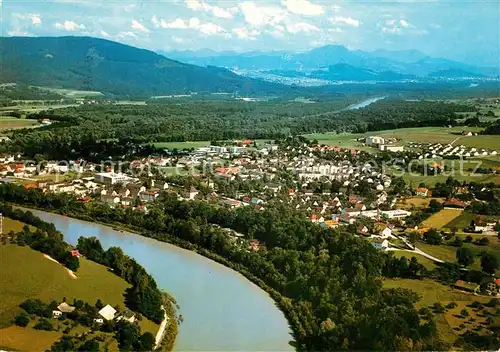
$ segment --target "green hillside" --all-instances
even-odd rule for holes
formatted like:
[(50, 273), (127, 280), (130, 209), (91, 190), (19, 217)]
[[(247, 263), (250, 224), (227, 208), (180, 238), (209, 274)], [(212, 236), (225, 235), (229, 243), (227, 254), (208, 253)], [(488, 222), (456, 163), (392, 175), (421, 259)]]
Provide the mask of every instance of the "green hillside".
[(282, 92), (291, 89), (285, 86), (242, 77), (222, 68), (193, 66), (168, 59), (153, 52), (106, 40), (88, 37), (2, 37), (0, 41), (0, 68), (0, 83), (8, 83), (12, 82), (57, 88), (67, 88), (103, 92), (118, 95), (148, 96), (193, 92), (232, 92), (265, 94)]

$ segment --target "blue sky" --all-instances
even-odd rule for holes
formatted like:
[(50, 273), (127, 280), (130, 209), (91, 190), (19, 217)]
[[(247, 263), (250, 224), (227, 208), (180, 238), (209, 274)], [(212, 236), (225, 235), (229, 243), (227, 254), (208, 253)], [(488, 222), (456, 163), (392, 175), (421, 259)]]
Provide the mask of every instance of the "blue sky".
[(2, 36), (44, 36), (87, 35), (109, 39), (153, 50), (193, 50), (205, 48), (242, 51), (259, 50), (267, 51), (276, 50), (302, 51), (326, 44), (341, 44), (353, 49), (372, 50), (381, 48), (389, 50), (417, 49), (429, 54), (479, 64), (499, 65), (500, 1), (463, 1), (459, 0), (439, 1), (347, 1), (283, 0), (271, 1), (191, 0), (98, 1), (85, 0), (1, 0)]

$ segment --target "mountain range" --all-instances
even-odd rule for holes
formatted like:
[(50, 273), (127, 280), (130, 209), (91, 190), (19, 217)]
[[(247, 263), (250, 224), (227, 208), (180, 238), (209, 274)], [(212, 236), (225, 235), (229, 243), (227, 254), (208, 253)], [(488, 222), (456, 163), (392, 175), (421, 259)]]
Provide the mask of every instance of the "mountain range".
[(107, 40), (89, 37), (1, 37), (0, 42), (0, 83), (17, 83), (56, 88), (66, 88), (104, 92), (122, 96), (126, 95), (148, 97), (158, 95), (177, 94), (193, 92), (237, 92), (245, 94), (257, 93), (261, 94), (285, 92), (291, 89), (290, 87), (240, 76), (227, 69), (218, 67), (201, 67), (169, 59), (152, 51), (145, 50)]
[(446, 78), (496, 77), (499, 73), (498, 68), (480, 67), (445, 59), (432, 57), (416, 50), (396, 51), (378, 50), (371, 52), (352, 50), (340, 45), (327, 45), (304, 52), (298, 53), (280, 51), (267, 53), (261, 52), (238, 53), (234, 52), (215, 52), (210, 50), (181, 52), (177, 51), (167, 52), (162, 54), (187, 63), (203, 66), (215, 66), (227, 68), (243, 74), (250, 73), (253, 77), (257, 71), (264, 74), (282, 75), (286, 77), (295, 77), (302, 76), (311, 78), (331, 80), (365, 81), (378, 80), (387, 81), (411, 79)]

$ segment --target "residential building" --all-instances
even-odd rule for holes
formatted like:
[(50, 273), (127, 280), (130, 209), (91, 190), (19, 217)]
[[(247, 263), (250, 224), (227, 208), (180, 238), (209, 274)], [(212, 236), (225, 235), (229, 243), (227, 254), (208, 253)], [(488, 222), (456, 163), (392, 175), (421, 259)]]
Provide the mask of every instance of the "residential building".
[(97, 313), (105, 319), (109, 321), (114, 319), (116, 313), (116, 309), (111, 306), (108, 304)]

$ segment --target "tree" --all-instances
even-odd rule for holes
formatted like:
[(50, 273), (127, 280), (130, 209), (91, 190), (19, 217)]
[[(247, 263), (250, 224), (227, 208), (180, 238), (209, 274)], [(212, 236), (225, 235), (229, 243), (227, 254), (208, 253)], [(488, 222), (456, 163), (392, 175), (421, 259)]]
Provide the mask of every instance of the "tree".
[(442, 203), (439, 202), (435, 199), (433, 199), (429, 202), (429, 206), (430, 210), (434, 213), (440, 211), (443, 207)]
[(139, 348), (137, 348), (141, 351), (152, 351), (154, 348), (155, 343), (155, 339), (153, 335), (149, 332), (145, 332), (147, 333), (142, 334), (139, 339)]
[(42, 317), (34, 327), (34, 329), (40, 330), (51, 331), (53, 330), (53, 327), (51, 322), (50, 321), (50, 320), (43, 318)]
[(103, 308), (104, 306), (101, 300), (99, 299), (98, 298), (95, 304), (95, 307), (99, 310)]
[(484, 272), (490, 274), (494, 274), (497, 269), (498, 269), (500, 264), (498, 259), (499, 258), (494, 255), (490, 253), (484, 252), (483, 252), (481, 256), (481, 267), (483, 271)]
[(424, 238), (427, 243), (433, 245), (438, 245), (442, 243), (442, 237), (435, 229), (431, 229), (424, 234)]
[(465, 267), (469, 266), (469, 265), (473, 264), (474, 260), (474, 254), (469, 248), (463, 247), (459, 248), (456, 253), (456, 258), (459, 264)]
[(30, 320), (29, 316), (24, 313), (21, 313), (21, 314), (15, 317), (14, 322), (17, 326), (25, 327), (29, 324)]
[(99, 343), (96, 339), (92, 339), (85, 342), (85, 343), (78, 347), (77, 351), (86, 352), (99, 352)]
[(466, 317), (470, 315), (469, 314), (467, 310), (467, 308), (466, 310), (465, 308), (461, 310), (460, 314), (462, 317)]

